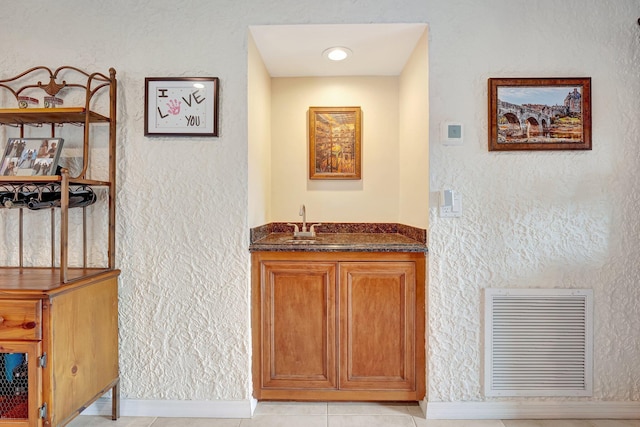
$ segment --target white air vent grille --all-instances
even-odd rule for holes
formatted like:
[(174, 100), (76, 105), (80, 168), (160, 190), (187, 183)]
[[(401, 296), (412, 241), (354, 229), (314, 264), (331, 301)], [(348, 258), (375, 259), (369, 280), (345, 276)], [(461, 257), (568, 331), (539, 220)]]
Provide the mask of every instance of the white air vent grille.
[(485, 294), (485, 390), (486, 396), (590, 396), (592, 391), (592, 290), (528, 289), (524, 290), (486, 289)]

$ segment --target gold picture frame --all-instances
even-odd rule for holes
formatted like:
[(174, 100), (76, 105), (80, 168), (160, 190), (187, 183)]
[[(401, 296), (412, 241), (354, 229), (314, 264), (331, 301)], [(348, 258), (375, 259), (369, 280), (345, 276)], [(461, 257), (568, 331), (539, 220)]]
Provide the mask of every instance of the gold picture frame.
[(316, 180), (326, 179), (335, 180), (356, 180), (361, 179), (361, 107), (309, 107), (308, 127), (309, 131), (309, 179)]

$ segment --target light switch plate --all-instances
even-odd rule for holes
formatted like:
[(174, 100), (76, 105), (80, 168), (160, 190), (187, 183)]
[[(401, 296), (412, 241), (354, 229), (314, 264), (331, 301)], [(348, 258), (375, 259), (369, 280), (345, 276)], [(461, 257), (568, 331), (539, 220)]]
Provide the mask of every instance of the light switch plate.
[(439, 211), (440, 217), (450, 217), (448, 218), (457, 217), (461, 217), (462, 215), (461, 196), (459, 192), (452, 190), (442, 190), (440, 193), (440, 202)]
[(441, 125), (441, 140), (444, 145), (462, 145), (464, 138), (464, 127), (462, 123), (456, 122), (443, 122)]

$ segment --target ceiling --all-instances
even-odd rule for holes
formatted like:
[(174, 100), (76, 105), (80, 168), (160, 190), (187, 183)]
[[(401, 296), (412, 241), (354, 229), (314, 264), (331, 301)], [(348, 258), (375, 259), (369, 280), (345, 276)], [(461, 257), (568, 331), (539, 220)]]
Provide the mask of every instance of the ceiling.
[[(420, 23), (405, 24), (289, 25), (262, 25), (249, 27), (258, 50), (271, 77), (334, 76), (392, 76), (400, 74), (420, 38), (426, 30), (426, 24)], [(322, 51), (335, 46), (347, 47), (353, 52), (352, 56), (341, 62), (333, 62), (323, 58)]]

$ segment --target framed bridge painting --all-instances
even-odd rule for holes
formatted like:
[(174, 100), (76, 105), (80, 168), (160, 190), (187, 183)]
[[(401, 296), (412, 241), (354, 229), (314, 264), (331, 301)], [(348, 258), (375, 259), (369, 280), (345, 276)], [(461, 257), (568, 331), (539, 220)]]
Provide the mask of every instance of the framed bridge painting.
[(556, 150), (592, 150), (591, 129), (591, 78), (490, 78), (488, 82), (489, 106), (489, 151)]

